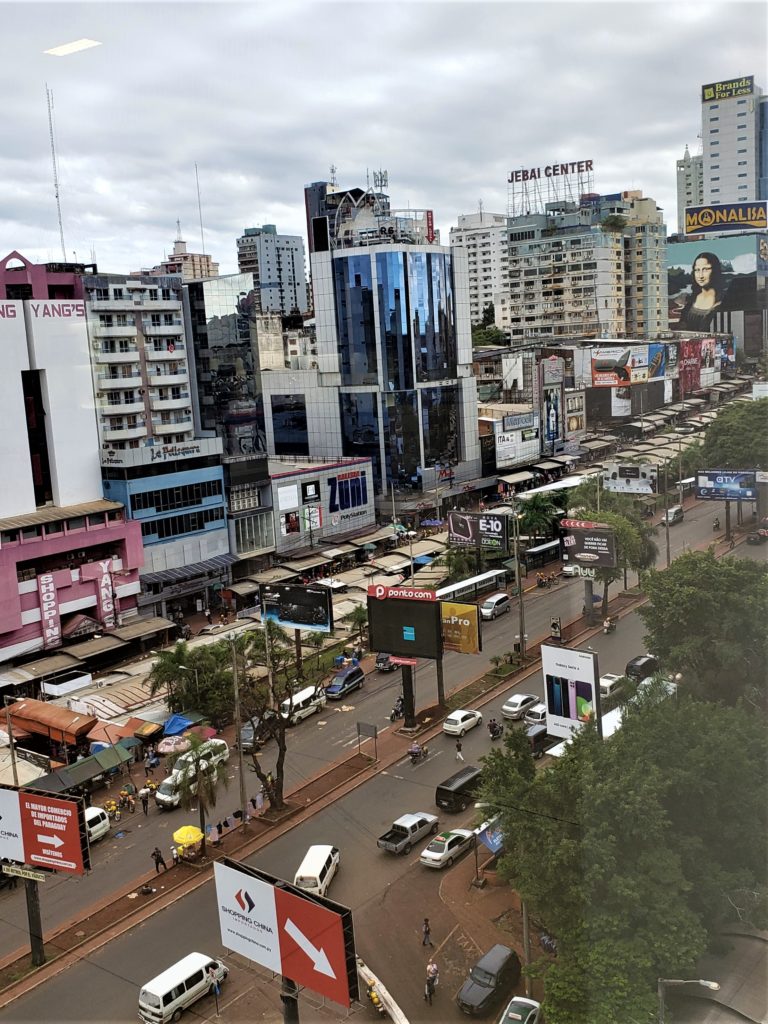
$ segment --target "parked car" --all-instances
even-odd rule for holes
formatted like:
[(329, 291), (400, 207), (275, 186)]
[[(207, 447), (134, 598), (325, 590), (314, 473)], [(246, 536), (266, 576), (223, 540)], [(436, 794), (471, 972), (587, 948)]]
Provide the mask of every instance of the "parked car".
[(363, 686), (365, 679), (365, 675), (362, 668), (358, 665), (342, 669), (334, 675), (329, 685), (325, 687), (325, 695), (330, 700), (336, 700), (341, 699), (349, 693)]
[(546, 721), (547, 709), (544, 703), (540, 702), (535, 704), (526, 711), (523, 719), (526, 724), (531, 725), (546, 725)]
[(474, 834), (471, 830), (463, 829), (455, 829), (437, 834), (426, 848), (420, 854), (420, 864), (427, 867), (440, 869), (444, 867), (449, 867), (464, 853), (473, 845)]
[(386, 672), (390, 672), (396, 670), (399, 666), (391, 660), (391, 655), (387, 653), (378, 653), (375, 662), (375, 667), (377, 671)]
[(768, 533), (764, 532), (756, 531), (747, 535), (746, 542), (750, 545), (759, 545), (768, 541)]
[(600, 695), (602, 699), (607, 699), (614, 695), (621, 687), (621, 681), (623, 677), (619, 675), (610, 673), (601, 676), (599, 680)]
[(696, 433), (697, 431), (696, 427), (689, 425), (683, 425), (673, 428), (673, 432), (677, 434), (684, 435), (690, 435)]
[(486, 1013), (506, 996), (518, 981), (521, 973), (521, 965), (517, 955), (511, 948), (497, 943), (474, 965), (455, 1000), (461, 1011), (469, 1015), (481, 1015)]
[(418, 812), (403, 815), (394, 822), (389, 830), (377, 839), (377, 847), (393, 854), (408, 854), (416, 842), (428, 833), (434, 834), (438, 831), (439, 824), (437, 816), (426, 812)]
[(269, 723), (277, 719), (277, 713), (273, 710), (267, 709), (262, 717), (255, 716), (243, 724), (240, 731), (240, 742), (243, 753), (248, 753), (259, 750), (272, 734)]
[(198, 634), (200, 636), (217, 634), (228, 627), (224, 624), (212, 624), (210, 625), (206, 625), (201, 628)]
[(503, 705), (501, 711), (503, 717), (507, 719), (516, 720), (521, 719), (530, 708), (541, 700), (539, 696), (527, 693), (515, 693)]
[(661, 669), (658, 660), (651, 655), (647, 654), (633, 658), (626, 664), (625, 671), (625, 675), (634, 681), (639, 682), (654, 675)]
[(457, 710), (448, 715), (443, 724), (443, 732), (450, 735), (457, 735), (463, 737), (466, 732), (478, 725), (482, 723), (483, 719), (482, 713), (476, 710)]
[(543, 1024), (543, 1018), (541, 1014), (541, 1004), (534, 1000), (519, 996), (514, 996), (502, 1013), (497, 1024), (513, 1024), (513, 1022), (521, 1022), (521, 1024)]
[(480, 607), (481, 616), (485, 620), (494, 620), (503, 613), (511, 611), (511, 602), (509, 596), (505, 593), (497, 593), (487, 598)]

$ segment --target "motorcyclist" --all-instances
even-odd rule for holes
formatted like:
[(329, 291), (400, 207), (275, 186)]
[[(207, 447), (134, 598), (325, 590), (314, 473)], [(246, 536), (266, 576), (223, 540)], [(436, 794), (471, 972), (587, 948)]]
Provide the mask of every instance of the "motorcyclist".
[(720, 529), (720, 523), (719, 516), (715, 515), (713, 519), (713, 530), (716, 530)]
[(502, 728), (496, 719), (492, 718), (488, 724), (488, 730), (491, 737), (494, 738), (499, 734)]
[(395, 701), (393, 710), (398, 717), (402, 714), (404, 706), (404, 699), (402, 696), (398, 696)]
[(422, 748), (418, 742), (414, 740), (410, 747), (408, 751), (412, 761), (416, 761), (421, 757), (423, 752)]

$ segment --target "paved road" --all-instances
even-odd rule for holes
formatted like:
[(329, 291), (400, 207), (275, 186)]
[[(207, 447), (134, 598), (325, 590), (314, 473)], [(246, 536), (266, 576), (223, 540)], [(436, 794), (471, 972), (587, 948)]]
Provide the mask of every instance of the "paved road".
[[(440, 736), (432, 744), (428, 761), (414, 769), (405, 758), (395, 769), (376, 777), (323, 813), (273, 843), (257, 856), (258, 865), (280, 876), (291, 876), (308, 845), (314, 842), (331, 842), (342, 850), (342, 868), (330, 895), (353, 908), (357, 920), (367, 926), (356, 935), (360, 952), (375, 970), (394, 928), (403, 928), (408, 942), (421, 917), (436, 901), (441, 875), (415, 866), (416, 852), (407, 858), (391, 858), (375, 850), (375, 838), (404, 810), (434, 810), (434, 786), (456, 768), (452, 739)], [(137, 988), (163, 965), (194, 948), (214, 953), (220, 949), (211, 886), (207, 886), (146, 923), (5, 1010), (0, 1020), (104, 1021), (106, 1005), (112, 1021), (135, 1020)], [(389, 727), (388, 712), (399, 685), (397, 674), (373, 676), (348, 705), (330, 706), (321, 717), (313, 717), (290, 732), (290, 778), (307, 777), (355, 743), (356, 719), (376, 722), (383, 730)], [(126, 838), (95, 848), (95, 871), (86, 880), (57, 879), (44, 883), (43, 914), (47, 926), (71, 914), (77, 901), (93, 902), (99, 894), (148, 866), (149, 852), (159, 831), (166, 836), (183, 821), (183, 811), (165, 815), (154, 812), (148, 823), (129, 818)], [(553, 613), (566, 618), (579, 612), (582, 600), (582, 584), (574, 579), (527, 597), (529, 635), (543, 634)], [(598, 635), (586, 643), (599, 653), (600, 672), (621, 672), (628, 659), (644, 650), (642, 623), (635, 613), (622, 619), (616, 635)], [(507, 616), (485, 626), (483, 656), (473, 659), (451, 654), (445, 659), (448, 689), (470, 675), (477, 675), (491, 656), (510, 649), (510, 623)], [(711, 508), (696, 506), (670, 534), (674, 553), (711, 537)], [(0, 918), (5, 923), (0, 948), (14, 949), (24, 937), (23, 890), (3, 894)], [(387, 895), (405, 884), (413, 889), (413, 922), (392, 922), (387, 913)], [(490, 747), (486, 731), (478, 728), (465, 736), (464, 755), (468, 763), (475, 761)], [(540, 677), (534, 676), (491, 701), (484, 709), (485, 717), (500, 716), (500, 706), (514, 688), (542, 693)], [(422, 704), (432, 701), (428, 667), (419, 667), (416, 684)], [(235, 970), (228, 992), (235, 995), (248, 984), (246, 971)], [(738, 548), (739, 556), (765, 560), (768, 546)], [(384, 964), (382, 978), (398, 992), (398, 977), (388, 978)], [(237, 783), (232, 780), (229, 803), (236, 804)], [(468, 814), (450, 818), (450, 824), (463, 824)], [(100, 993), (100, 998), (82, 999), (83, 992)], [(442, 1007), (441, 1019), (452, 1019)]]

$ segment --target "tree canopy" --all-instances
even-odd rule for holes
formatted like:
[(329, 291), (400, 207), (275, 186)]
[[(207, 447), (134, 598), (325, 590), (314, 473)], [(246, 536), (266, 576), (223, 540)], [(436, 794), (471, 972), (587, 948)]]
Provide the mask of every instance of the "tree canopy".
[(764, 928), (766, 901), (766, 868), (768, 753), (764, 723), (743, 707), (730, 708), (698, 702), (688, 696), (663, 701), (657, 695), (625, 710), (623, 728), (602, 743), (592, 723), (585, 726), (555, 765), (532, 774), (521, 730), (508, 730), (504, 750), (494, 749), (486, 758), (482, 799), (499, 813), (505, 843), (499, 869), (526, 902), (534, 927), (543, 927), (556, 938), (559, 952), (554, 962), (538, 961), (531, 971), (544, 977), (547, 1024), (610, 1024), (651, 1019), (656, 1008), (656, 977), (688, 977), (722, 923), (752, 914), (752, 922)]
[(740, 470), (768, 470), (768, 398), (752, 402), (732, 402), (725, 406), (707, 429), (702, 450), (702, 463), (704, 467)]
[(682, 672), (687, 686), (704, 698), (732, 703), (742, 697), (759, 706), (767, 707), (766, 666), (768, 662), (768, 575), (762, 563), (730, 557), (718, 559), (711, 550), (705, 552), (688, 552), (678, 556), (667, 570), (647, 572), (641, 583), (650, 602), (638, 611), (647, 629), (648, 646), (672, 672)]

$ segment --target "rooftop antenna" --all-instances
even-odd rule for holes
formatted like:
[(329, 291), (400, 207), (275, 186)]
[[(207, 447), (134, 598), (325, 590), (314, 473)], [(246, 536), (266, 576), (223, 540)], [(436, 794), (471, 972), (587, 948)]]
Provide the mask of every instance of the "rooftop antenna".
[(202, 251), (203, 255), (205, 252), (205, 248), (203, 224), (199, 180), (197, 163), (195, 163), (195, 172), (197, 192), (198, 206), (200, 224)]
[(336, 177), (337, 167), (335, 164), (331, 164), (329, 169), (330, 173), (330, 184), (337, 187), (337, 179)]
[(56, 202), (60, 239), (63, 261), (67, 261), (61, 209), (58, 167), (55, 138), (53, 111), (53, 93), (45, 83), (46, 92), (48, 116), (52, 161), (54, 191)]
[(480, 221), (482, 225), (484, 204), (482, 199), (478, 199), (478, 209), (480, 216)]
[(183, 241), (180, 226), (180, 219), (177, 219), (177, 232), (176, 241)]

